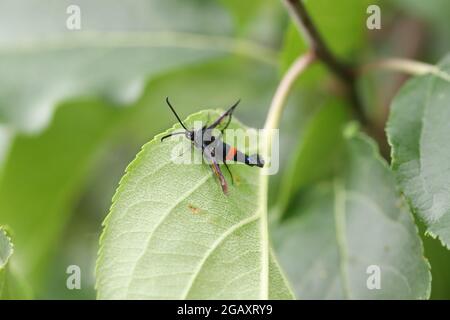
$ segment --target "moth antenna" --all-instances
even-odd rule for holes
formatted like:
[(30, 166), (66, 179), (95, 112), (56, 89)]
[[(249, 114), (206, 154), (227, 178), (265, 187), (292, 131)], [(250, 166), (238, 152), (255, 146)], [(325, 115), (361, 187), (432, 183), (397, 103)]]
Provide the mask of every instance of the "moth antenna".
[(176, 117), (178, 121), (181, 125), (186, 131), (189, 131), (185, 126), (176, 112), (172, 106), (170, 102), (168, 97), (166, 97), (166, 102)]
[(168, 134), (162, 137), (160, 141), (166, 140), (165, 139), (175, 135), (184, 134), (186, 133), (182, 132), (176, 132), (174, 133)]

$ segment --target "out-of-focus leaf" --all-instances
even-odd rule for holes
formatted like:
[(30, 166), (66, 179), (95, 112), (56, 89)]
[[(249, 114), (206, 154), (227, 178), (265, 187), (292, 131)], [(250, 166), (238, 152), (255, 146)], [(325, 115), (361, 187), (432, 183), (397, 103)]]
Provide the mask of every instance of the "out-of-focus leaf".
[[(157, 136), (145, 146), (128, 168), (113, 199), (111, 211), (105, 220), (97, 264), (97, 286), (99, 299), (122, 299), (127, 298), (152, 299), (203, 299), (292, 298), (292, 295), (270, 250), (267, 231), (262, 226), (267, 211), (259, 193), (260, 170), (241, 165), (230, 165), (237, 182), (230, 186), (229, 195), (224, 195), (209, 167), (205, 163), (184, 165), (175, 164), (172, 158), (186, 150), (185, 154), (190, 157), (190, 142), (183, 137), (181, 143), (176, 139), (160, 142), (161, 136), (181, 127), (177, 125), (170, 130)], [(208, 112), (214, 117), (219, 114), (213, 111), (205, 111), (191, 116), (184, 122), (190, 125), (196, 120), (206, 121)], [(234, 120), (229, 128), (245, 128)], [(174, 151), (175, 146), (181, 146), (178, 152)], [(237, 144), (241, 150), (245, 146)]]
[(0, 126), (0, 176), (2, 175), (3, 167), (4, 162), (8, 155), (13, 137), (13, 132), (7, 126), (1, 125)]
[(147, 90), (135, 109), (134, 117), (131, 121), (132, 129), (141, 130), (139, 147), (159, 132), (164, 131), (175, 119), (164, 101), (165, 97), (169, 96), (177, 111), (181, 114), (189, 114), (205, 108), (220, 108), (225, 109), (233, 104), (236, 100), (240, 99), (239, 112), (241, 119), (255, 127), (261, 126), (264, 122), (266, 113), (278, 81), (275, 67), (252, 60), (233, 56), (219, 59), (191, 66), (164, 74), (149, 83), (150, 90)]
[(280, 1), (264, 0), (253, 0), (249, 1), (231, 0), (218, 0), (229, 11), (234, 23), (235, 35), (246, 39), (250, 39), (258, 43), (263, 43), (271, 47), (280, 48), (280, 36), (285, 28), (286, 20), (285, 8), (281, 5)]
[(449, 286), (450, 280), (450, 275), (448, 271), (450, 268), (450, 251), (443, 247), (438, 239), (434, 239), (426, 234), (422, 233), (422, 240), (424, 245), (425, 253), (426, 258), (428, 259), (431, 266), (432, 287), (430, 299), (435, 300), (450, 300), (450, 290)]
[[(320, 184), (303, 195), (291, 215), (274, 228), (274, 243), (280, 262), (300, 299), (385, 299), (428, 298), (430, 291), (430, 277), (429, 266), (423, 255), (423, 247), (411, 214), (395, 189), (395, 180), (386, 163), (381, 158), (375, 148), (374, 143), (361, 134), (347, 135), (344, 148), (345, 158), (342, 168), (332, 183)], [(380, 289), (369, 289), (368, 284), (374, 274), (369, 266), (375, 266), (380, 272)]]
[(16, 276), (11, 267), (11, 259), (14, 251), (12, 242), (9, 236), (4, 227), (0, 227), (0, 300), (11, 299), (20, 299), (29, 298), (30, 294), (27, 287), (24, 284), (20, 278)]
[(30, 136), (22, 134), (17, 135), (13, 144), (0, 181), (0, 223), (8, 224), (15, 232), (16, 258), (31, 283), (35, 281), (34, 276), (40, 274), (46, 261), (49, 250), (54, 247), (66, 221), (70, 210), (68, 206), (74, 199), (80, 183), (84, 181), (93, 158), (102, 151), (100, 147), (121, 115), (128, 110), (116, 109), (98, 102), (89, 103), (79, 100), (68, 104), (58, 109), (53, 123), (44, 131), (37, 135)]
[[(0, 3), (6, 10), (0, 10), (0, 70), (0, 153), (0, 222), (10, 224), (16, 231), (17, 260), (24, 265), (25, 273), (33, 284), (40, 278), (48, 253), (57, 243), (70, 211), (96, 155), (101, 151), (117, 121), (132, 111), (111, 107), (123, 104), (129, 106), (142, 93), (147, 80), (192, 64), (205, 61), (230, 52), (245, 55), (268, 62), (270, 54), (245, 41), (236, 41), (227, 37), (231, 29), (227, 16), (215, 2), (201, 4), (195, 1), (131, 1), (125, 9), (121, 1), (77, 1), (81, 11), (81, 31), (71, 31), (66, 28), (66, 8), (73, 3), (69, 1), (29, 1), (25, 4), (17, 1), (5, 1)], [(100, 99), (82, 99), (66, 104), (58, 102), (78, 95), (98, 97)], [(161, 123), (154, 118), (148, 118), (145, 128), (151, 132)], [(54, 110), (60, 104), (67, 105), (60, 112)], [(45, 230), (37, 230), (36, 225), (46, 224)], [(169, 90), (160, 96), (178, 94)], [(24, 131), (31, 132), (36, 136), (20, 133)], [(55, 122), (47, 128), (51, 117)]]
[[(203, 2), (179, 0), (155, 1), (135, 0), (127, 3), (126, 10), (120, 0), (79, 1), (78, 5), (81, 11), (81, 30), (68, 30), (66, 26), (67, 8), (74, 3), (68, 0), (54, 1), (37, 1), (31, 0), (26, 3), (15, 1), (3, 1), (4, 10), (0, 10), (0, 104), (0, 121), (29, 132), (43, 129), (48, 123), (58, 102), (68, 98), (83, 96), (93, 96), (105, 98), (117, 105), (128, 105), (140, 96), (147, 80), (151, 77), (180, 67), (231, 52), (252, 56), (257, 59), (272, 61), (272, 54), (263, 48), (248, 42), (227, 37), (231, 30), (231, 25), (224, 10), (214, 1)], [(40, 8), (37, 14), (33, 7)]]
[(448, 52), (448, 39), (450, 35), (450, 21), (448, 18), (448, 12), (450, 12), (450, 2), (446, 0), (435, 0), (431, 1), (413, 0), (397, 0), (388, 2), (398, 8), (397, 11), (414, 18), (419, 18), (425, 22), (424, 26), (427, 30), (427, 55), (430, 60), (434, 58), (438, 59)]
[(251, 18), (255, 16), (262, 5), (264, 4), (265, 0), (244, 1), (238, 0), (220, 0), (221, 3), (231, 12), (235, 22), (238, 31), (242, 31), (248, 24), (251, 20)]
[[(127, 164), (132, 160), (142, 145), (159, 132), (163, 131), (173, 123), (174, 117), (165, 103), (165, 96), (170, 96), (177, 111), (181, 114), (187, 114), (206, 107), (225, 108), (241, 97), (241, 103), (238, 108), (239, 116), (255, 126), (260, 126), (264, 120), (264, 106), (268, 106), (271, 98), (271, 89), (275, 87), (277, 79), (276, 71), (273, 67), (247, 59), (235, 57), (226, 58), (191, 66), (162, 75), (150, 81), (148, 86), (152, 90), (146, 90), (142, 98), (125, 113), (118, 114), (118, 133), (113, 135), (106, 143), (107, 149), (88, 171), (88, 176), (83, 175), (83, 182), (87, 181), (74, 187), (70, 194), (59, 194), (66, 199), (72, 204), (79, 199), (79, 194), (83, 192), (82, 204), (70, 210), (75, 215), (65, 228), (63, 241), (53, 240), (50, 246), (54, 247), (55, 243), (59, 242), (57, 254), (53, 254), (54, 262), (47, 273), (45, 293), (40, 292), (38, 298), (58, 298), (69, 299), (90, 298), (95, 296), (93, 277), (83, 277), (82, 290), (67, 290), (65, 283), (66, 274), (60, 272), (70, 264), (77, 264), (84, 270), (94, 270), (98, 228), (111, 203), (111, 198)], [(66, 221), (69, 211), (62, 211), (55, 217)], [(49, 176), (54, 172), (59, 175), (58, 170), (47, 171)], [(95, 251), (90, 245), (95, 241)], [(96, 147), (103, 149), (105, 143)], [(61, 221), (60, 230), (65, 226)], [(88, 152), (97, 153), (94, 149)]]
[[(303, 39), (299, 35), (297, 27), (292, 23), (290, 23), (285, 33), (283, 42), (283, 46), (279, 56), (279, 64), (280, 74), (284, 74), (295, 60), (300, 55), (306, 51), (306, 46)], [(304, 87), (312, 84), (315, 85), (321, 80), (323, 79), (326, 74), (326, 68), (320, 64), (316, 64), (311, 66), (302, 74), (301, 81)]]
[(291, 198), (299, 189), (326, 177), (333, 173), (336, 168), (339, 152), (342, 148), (342, 137), (341, 133), (345, 122), (349, 120), (349, 115), (346, 104), (341, 101), (329, 99), (312, 117), (312, 118), (301, 135), (293, 155), (292, 160), (285, 172), (281, 183), (277, 205), (277, 209), (281, 212), (285, 211)]
[(407, 10), (415, 14), (419, 14), (432, 20), (438, 17), (440, 21), (445, 20), (446, 14), (450, 8), (450, 3), (445, 0), (435, 0), (432, 2), (427, 3), (420, 0), (397, 0), (394, 4), (401, 7), (402, 9)]
[(6, 277), (8, 262), (10, 258), (13, 253), (13, 246), (10, 239), (6, 233), (3, 228), (0, 228), (0, 298), (3, 299), (8, 295), (7, 290)]
[(387, 127), (389, 142), (392, 147), (392, 167), (397, 176), (398, 183), (409, 201), (413, 209), (425, 222), (427, 226), (427, 232), (434, 237), (438, 237), (446, 247), (450, 249), (450, 128), (449, 124), (450, 114), (450, 57), (446, 57), (439, 66), (442, 74), (417, 77), (411, 80), (402, 88), (393, 101), (389, 121)]

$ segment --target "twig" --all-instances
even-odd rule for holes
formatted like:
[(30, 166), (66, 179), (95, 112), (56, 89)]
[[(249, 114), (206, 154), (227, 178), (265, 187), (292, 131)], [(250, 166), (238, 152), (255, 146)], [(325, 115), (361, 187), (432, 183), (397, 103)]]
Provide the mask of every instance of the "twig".
[(371, 71), (383, 69), (388, 70), (397, 71), (412, 75), (420, 75), (431, 74), (450, 82), (450, 74), (440, 69), (439, 67), (425, 63), (413, 60), (408, 59), (396, 58), (388, 58), (384, 59), (380, 59), (380, 60), (363, 65), (359, 70), (359, 74), (364, 74)]
[(358, 97), (355, 82), (355, 76), (351, 68), (337, 59), (328, 48), (319, 33), (301, 0), (283, 0), (283, 1), (287, 8), (290, 15), (300, 30), (307, 42), (309, 46), (314, 52), (318, 59), (320, 59), (348, 88), (349, 99), (352, 103), (356, 117), (364, 124), (366, 124), (367, 120)]

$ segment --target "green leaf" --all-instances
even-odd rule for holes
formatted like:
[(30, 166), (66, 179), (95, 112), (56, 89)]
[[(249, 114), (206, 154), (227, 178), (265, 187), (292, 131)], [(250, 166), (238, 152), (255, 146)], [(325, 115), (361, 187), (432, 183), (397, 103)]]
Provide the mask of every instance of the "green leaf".
[(224, 7), (225, 7), (231, 12), (234, 19), (236, 27), (238, 32), (242, 32), (256, 14), (265, 1), (261, 0), (252, 1), (230, 0), (220, 0)]
[[(431, 266), (431, 276), (433, 281), (430, 299), (433, 300), (450, 300), (450, 288), (448, 284), (450, 283), (450, 273), (447, 271), (450, 270), (450, 251), (445, 248), (438, 239), (435, 239), (422, 233), (421, 237), (424, 245), (425, 254)], [(419, 227), (419, 234), (422, 230)]]
[(264, 60), (269, 63), (273, 61), (271, 51), (244, 40), (236, 40), (227, 36), (231, 31), (231, 24), (224, 10), (214, 1), (200, 4), (195, 1), (175, 1), (137, 0), (128, 4), (125, 11), (120, 1), (91, 1), (80, 6), (82, 17), (82, 30), (67, 30), (65, 13), (72, 1), (46, 1), (30, 0), (27, 5), (31, 7), (39, 7), (39, 15), (14, 4), (0, 12), (0, 28), (4, 31), (0, 36), (0, 121), (20, 130), (35, 132), (47, 126), (58, 103), (63, 100), (80, 96), (91, 96), (100, 97), (119, 105), (129, 105), (140, 96), (149, 78), (174, 69), (232, 52)]
[[(0, 223), (8, 224), (15, 232), (16, 258), (23, 270), (24, 275), (34, 285), (40, 278), (47, 262), (48, 255), (55, 246), (71, 211), (70, 206), (76, 198), (93, 162), (101, 152), (101, 147), (110, 136), (118, 121), (128, 110), (116, 109), (98, 102), (77, 100), (66, 104), (57, 110), (53, 124), (38, 135), (18, 134), (15, 138), (0, 181)], [(46, 228), (36, 228), (40, 225)]]
[[(230, 186), (229, 194), (225, 196), (207, 164), (176, 165), (172, 160), (174, 147), (180, 144), (180, 139), (167, 140), (162, 143), (159, 139), (167, 132), (157, 136), (145, 146), (128, 168), (113, 199), (111, 211), (105, 220), (97, 264), (97, 281), (98, 299), (123, 299), (127, 298), (158, 299), (225, 299), (292, 298), (291, 294), (269, 247), (267, 230), (263, 229), (264, 209), (260, 203), (258, 169), (239, 165), (230, 165), (237, 182)], [(214, 111), (204, 111), (191, 116), (185, 121), (190, 125), (196, 120), (206, 121), (208, 112), (214, 117)], [(190, 150), (190, 142), (181, 136), (181, 150)], [(233, 121), (230, 128), (244, 128), (239, 123)], [(181, 127), (177, 124), (170, 132)], [(197, 157), (201, 157), (200, 153), (194, 153)], [(238, 144), (239, 149), (245, 147)]]
[(30, 298), (30, 294), (27, 287), (20, 278), (16, 276), (16, 274), (11, 267), (11, 260), (14, 250), (12, 242), (10, 237), (4, 227), (0, 226), (0, 300), (9, 299), (19, 299)]
[(450, 56), (447, 56), (439, 66), (441, 74), (417, 77), (411, 80), (402, 88), (393, 101), (387, 129), (387, 133), (392, 150), (392, 167), (397, 176), (397, 180), (413, 209), (425, 222), (427, 226), (427, 232), (434, 237), (438, 236), (445, 247), (450, 248), (450, 130), (448, 118), (450, 118)]
[(279, 211), (284, 213), (293, 195), (301, 188), (325, 178), (329, 177), (334, 171), (335, 167), (335, 163), (339, 155), (337, 151), (341, 149), (342, 139), (341, 132), (345, 122), (349, 120), (349, 114), (346, 104), (341, 101), (329, 99), (312, 117), (299, 139), (291, 162), (285, 172), (281, 184), (277, 205)]
[[(345, 163), (332, 183), (323, 183), (312, 188), (301, 197), (289, 217), (274, 228), (273, 239), (280, 262), (300, 299), (397, 299), (428, 298), (430, 293), (430, 277), (429, 266), (423, 255), (422, 244), (412, 217), (395, 188), (395, 180), (386, 163), (380, 157), (372, 141), (361, 134), (356, 134), (347, 130), (347, 137), (345, 143)], [(367, 286), (368, 279), (372, 274), (367, 273), (368, 267), (373, 265), (379, 267), (381, 279), (380, 289), (369, 290)]]

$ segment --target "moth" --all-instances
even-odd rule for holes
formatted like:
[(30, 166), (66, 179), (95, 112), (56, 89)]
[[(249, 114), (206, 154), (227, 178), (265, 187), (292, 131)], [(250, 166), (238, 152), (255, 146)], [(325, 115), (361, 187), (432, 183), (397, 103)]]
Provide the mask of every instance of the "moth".
[[(214, 174), (218, 179), (224, 194), (228, 194), (228, 185), (220, 166), (222, 163), (230, 175), (233, 183), (234, 179), (230, 169), (227, 163), (231, 161), (244, 163), (249, 166), (264, 167), (264, 161), (258, 153), (250, 156), (240, 151), (236, 148), (226, 143), (222, 139), (223, 133), (228, 127), (232, 119), (232, 115), (240, 100), (235, 103), (226, 111), (210, 124), (205, 124), (202, 128), (195, 130), (189, 130), (181, 120), (167, 97), (166, 102), (169, 107), (184, 130), (185, 131), (171, 133), (162, 137), (161, 142), (172, 136), (182, 134), (191, 141), (192, 145), (198, 150), (202, 152), (205, 162), (209, 164)], [(226, 120), (225, 125), (220, 131), (220, 136), (215, 136), (212, 131)]]

